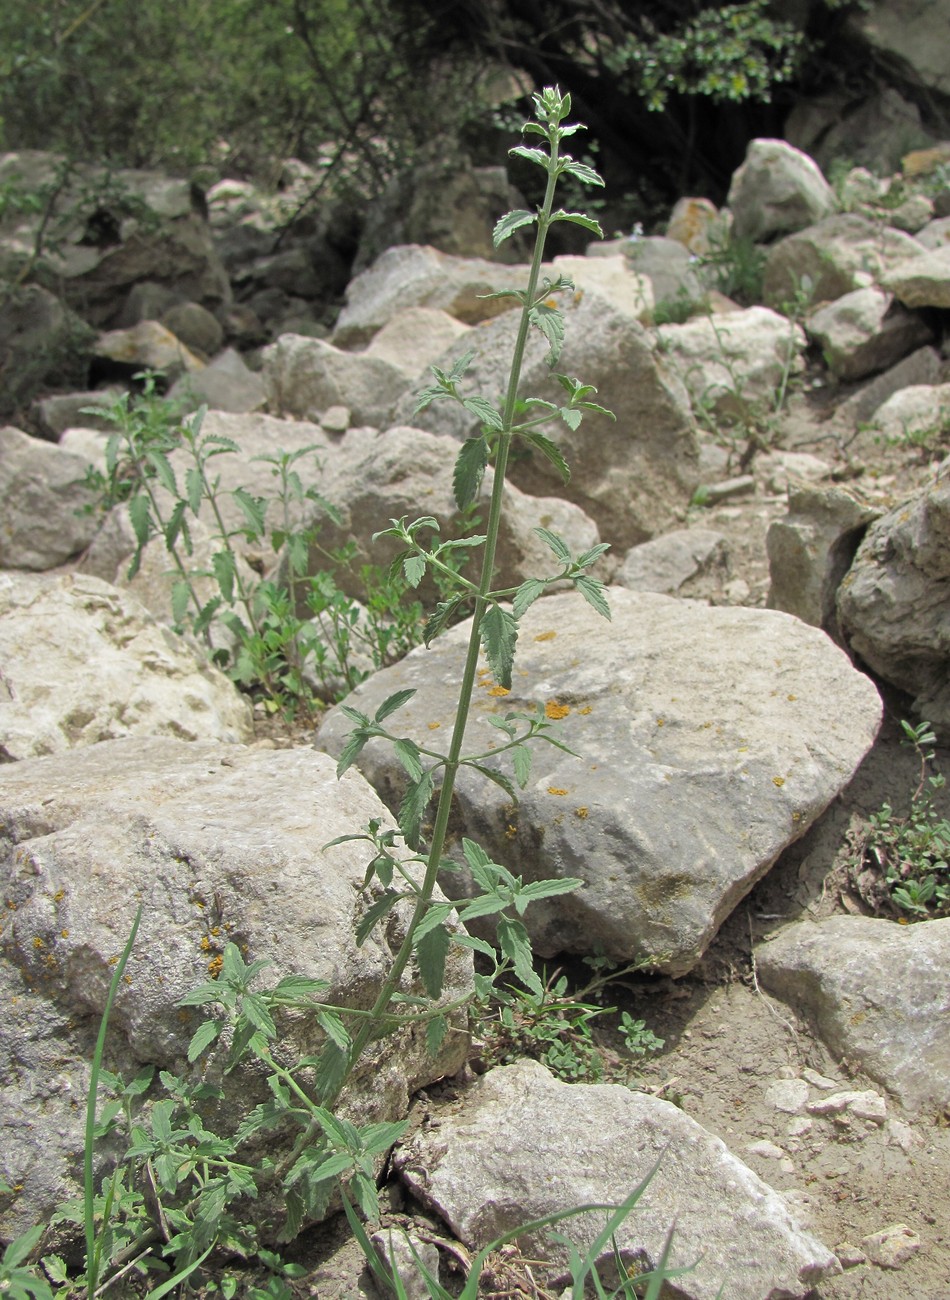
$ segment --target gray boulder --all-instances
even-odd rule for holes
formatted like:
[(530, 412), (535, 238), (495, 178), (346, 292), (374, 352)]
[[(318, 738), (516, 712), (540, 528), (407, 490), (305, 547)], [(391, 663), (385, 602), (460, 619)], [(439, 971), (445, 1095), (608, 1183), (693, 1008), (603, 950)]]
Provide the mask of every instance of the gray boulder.
[(250, 736), (250, 707), (231, 682), (185, 641), (157, 623), (137, 600), (89, 575), (40, 575), (7, 573), (0, 575), (0, 762), (62, 752), (123, 736), (162, 735), (184, 739), (245, 740)]
[(946, 733), (950, 725), (950, 662), (947, 651), (947, 617), (950, 606), (950, 480), (944, 472), (916, 497), (888, 512), (871, 525), (838, 592), (837, 609), (841, 630), (849, 646), (876, 674), (913, 697), (915, 711)]
[(728, 573), (728, 550), (726, 536), (715, 531), (699, 528), (672, 532), (633, 548), (628, 552), (614, 579), (617, 585), (636, 591), (650, 591), (669, 595), (692, 594), (699, 579), (706, 577), (714, 584), (720, 585)]
[(807, 155), (780, 139), (754, 139), (748, 145), (745, 160), (733, 175), (726, 203), (733, 213), (733, 231), (737, 237), (763, 241), (775, 235), (799, 230), (816, 222), (831, 214), (835, 206), (834, 193), (817, 164)]
[(886, 271), (902, 262), (922, 255), (924, 251), (911, 236), (853, 213), (828, 217), (777, 242), (768, 253), (763, 280), (763, 297), (768, 306), (778, 307), (794, 298), (806, 277), (811, 286), (811, 300), (816, 303), (834, 300), (855, 289), (866, 287), (880, 280)]
[(99, 526), (93, 513), (81, 513), (93, 504), (94, 494), (83, 485), (88, 462), (53, 443), (32, 437), (9, 425), (0, 429), (0, 568), (46, 570), (61, 565), (88, 547)]
[[(536, 744), (530, 778), (515, 809), (504, 792), (470, 769), (460, 771), (455, 833), (467, 835), (523, 877), (581, 876), (584, 887), (529, 908), (526, 921), (539, 954), (604, 952), (617, 963), (641, 959), (676, 975), (694, 967), (727, 915), (786, 847), (803, 833), (852, 776), (876, 735), (882, 707), (871, 683), (824, 634), (786, 615), (745, 608), (713, 608), (660, 595), (609, 590), (613, 623), (607, 624), (574, 592), (537, 600), (522, 620), (511, 694), (494, 687), (487, 666), (480, 672), (465, 745), (467, 752), (488, 753), (501, 742), (489, 718), (540, 708), (561, 721), (556, 733), (574, 753)], [(467, 622), (364, 683), (345, 702), (371, 715), (387, 695), (408, 687), (418, 692), (390, 725), (426, 748), (451, 725), (469, 630)], [(405, 785), (390, 747), (374, 742), (363, 751), (360, 768), (390, 806), (401, 800)], [(317, 743), (337, 756), (352, 726), (338, 708), (327, 715)], [(454, 873), (443, 884), (455, 896), (469, 887)]]
[(765, 987), (811, 1019), (834, 1057), (850, 1061), (887, 1089), (908, 1109), (944, 1113), (950, 1104), (950, 1040), (945, 1029), (950, 1011), (950, 918), (903, 926), (888, 920), (855, 916), (835, 916), (817, 923), (807, 922), (783, 927), (774, 938), (756, 949), (757, 972)]
[(893, 293), (908, 308), (932, 307), (947, 308), (950, 304), (950, 247), (945, 245), (935, 250), (927, 250), (889, 267), (882, 277), (882, 285)]
[[(712, 1135), (671, 1103), (616, 1085), (570, 1085), (558, 1081), (538, 1062), (526, 1060), (488, 1072), (466, 1095), (454, 1114), (444, 1115), (438, 1127), (420, 1131), (396, 1153), (395, 1165), (414, 1196), (441, 1216), (470, 1248), (480, 1247), (523, 1223), (585, 1204), (618, 1205), (648, 1176), (642, 1196), (616, 1233), (616, 1246), (632, 1272), (646, 1271), (657, 1264), (672, 1228), (671, 1267), (696, 1266), (676, 1281), (674, 1294), (686, 1300), (769, 1300), (802, 1297), (841, 1269), (833, 1253), (797, 1224), (787, 1203)], [(518, 1238), (524, 1255), (551, 1262), (562, 1283), (569, 1280), (566, 1248), (541, 1231)], [(556, 1228), (584, 1255), (605, 1223), (605, 1212), (566, 1218)], [(608, 1244), (599, 1262), (611, 1273), (612, 1252)]]
[[(4, 1174), (22, 1189), (0, 1212), (0, 1231), (7, 1238), (46, 1218), (64, 1198), (81, 1194), (82, 1122), (89, 1056), (117, 954), (124, 949), (138, 905), (144, 908), (138, 937), (115, 1001), (106, 1064), (133, 1075), (146, 1063), (184, 1076), (188, 1043), (203, 1013), (178, 1009), (181, 997), (216, 972), (225, 942), (238, 943), (247, 959), (270, 962), (259, 983), (266, 988), (291, 973), (329, 981), (328, 1002), (363, 1008), (374, 999), (404, 933), (404, 911), (357, 948), (352, 933), (364, 910), (365, 846), (353, 843), (322, 849), (329, 837), (361, 833), (371, 817), (388, 826), (387, 813), (356, 772), (338, 782), (330, 760), (308, 748), (278, 751), (152, 738), (105, 743), (68, 755), (0, 767), (0, 853), (8, 911), (0, 985), (20, 999), (0, 1045), (0, 1095), (4, 1118)], [(405, 1030), (381, 1040), (369, 1051), (342, 1099), (342, 1113), (357, 1124), (402, 1118), (412, 1091), (458, 1069), (465, 1055), (465, 1034), (450, 1031), (435, 1059), (428, 1055), (423, 1035)], [(227, 1134), (269, 1092), (260, 1069), (248, 1063), (223, 1080), (223, 1050), (202, 1057), (203, 1078), (224, 1085), (225, 1098), (206, 1119)], [(282, 1045), (292, 1059), (318, 1051), (322, 1036), (314, 1016), (287, 1014), (280, 1027)], [(445, 996), (464, 996), (471, 984), (471, 953), (451, 949)], [(282, 1219), (282, 1206), (266, 1196), (253, 1204), (255, 1221), (267, 1236)], [(273, 1130), (248, 1148), (250, 1160), (288, 1150), (287, 1131)], [(414, 976), (405, 991), (422, 991)]]
[(912, 78), (931, 91), (944, 95), (950, 94), (950, 77), (941, 51), (950, 22), (950, 6), (946, 0), (934, 0), (923, 6), (912, 0), (875, 0), (855, 14), (852, 20), (876, 54), (887, 64), (894, 64), (910, 72)]
[[(565, 347), (557, 368), (598, 388), (595, 400), (615, 413), (616, 420), (589, 414), (576, 432), (559, 422), (546, 429), (571, 466), (571, 481), (565, 486), (551, 464), (539, 454), (520, 447), (511, 467), (511, 481), (532, 496), (562, 495), (595, 520), (605, 541), (624, 550), (680, 523), (698, 482), (698, 447), (685, 389), (639, 322), (591, 291), (564, 300)], [(519, 313), (508, 313), (478, 330), (476, 355), (464, 379), (464, 390), (499, 404), (506, 389)], [(455, 402), (440, 401), (414, 415), (415, 399), (406, 399), (397, 410), (396, 420), (461, 439), (478, 429), (479, 421)], [(564, 395), (546, 365), (547, 343), (536, 331), (530, 331), (520, 392), (556, 402)], [(438, 360), (441, 367), (448, 370), (460, 353), (454, 349)]]
[(328, 408), (338, 405), (349, 407), (354, 423), (383, 427), (390, 423), (394, 408), (408, 386), (405, 374), (400, 368), (378, 357), (344, 352), (324, 340), (291, 333), (284, 334), (264, 351), (263, 383), (268, 408), (275, 414), (317, 421)]
[[(3, 386), (0, 392), (0, 417), (11, 416), (46, 386), (80, 386), (87, 382), (89, 359), (96, 332), (51, 293), (37, 285), (31, 284), (12, 289), (0, 306), (0, 372), (3, 376)], [(4, 248), (0, 240), (0, 258)], [(8, 277), (13, 278), (15, 271), (11, 270)]]
[(697, 271), (697, 260), (680, 241), (671, 237), (638, 235), (632, 237), (588, 245), (587, 254), (589, 259), (614, 261), (618, 253), (623, 256), (632, 274), (640, 279), (651, 306), (662, 303), (673, 304), (694, 304), (704, 301), (707, 291)]
[(821, 346), (826, 363), (834, 375), (843, 380), (856, 380), (889, 367), (932, 338), (932, 332), (920, 317), (894, 304), (894, 296), (876, 286), (853, 291), (820, 308), (807, 319), (805, 326), (808, 335)]

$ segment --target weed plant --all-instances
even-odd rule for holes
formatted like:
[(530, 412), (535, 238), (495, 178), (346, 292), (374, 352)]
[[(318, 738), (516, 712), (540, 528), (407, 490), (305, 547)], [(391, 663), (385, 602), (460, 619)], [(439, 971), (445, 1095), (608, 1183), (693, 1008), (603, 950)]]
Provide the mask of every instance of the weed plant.
[(933, 769), (936, 737), (929, 722), (923, 721), (916, 725), (902, 719), (903, 742), (913, 748), (919, 762), (919, 775), (906, 816), (898, 816), (888, 802), (870, 816), (868, 826), (857, 835), (850, 873), (859, 893), (875, 910), (907, 922), (950, 916), (950, 822), (938, 812), (934, 802), (945, 785), (945, 778)]
[[(87, 408), (114, 426), (106, 447), (105, 468), (90, 467), (85, 483), (97, 497), (91, 508), (104, 512), (121, 503), (127, 506), (136, 544), (127, 575), (131, 580), (139, 570), (146, 545), (160, 538), (172, 564), (171, 608), (174, 625), (202, 641), (212, 659), (243, 687), (260, 693), (269, 712), (313, 714), (319, 700), (340, 698), (360, 682), (368, 670), (359, 667), (360, 658), (378, 668), (395, 661), (421, 640), (423, 617), (422, 603), (407, 598), (408, 585), (404, 577), (364, 565), (359, 578), (366, 593), (365, 608), (345, 595), (338, 582), (342, 570), (352, 566), (353, 549), (329, 551), (320, 545), (320, 516), (338, 520), (334, 506), (300, 476), (304, 464), (319, 468), (315, 445), (254, 458), (268, 465), (276, 485), (269, 499), (239, 487), (224, 491), (215, 467), (219, 457), (239, 455), (240, 449), (232, 439), (203, 431), (205, 408), (184, 419), (178, 407), (158, 396), (156, 375), (146, 374), (141, 395), (120, 394), (110, 405)], [(197, 518), (209, 519), (214, 548), (206, 568), (197, 564), (191, 526)], [(265, 574), (284, 556), (282, 577), (256, 574), (242, 558), (245, 551), (264, 555)], [(314, 574), (310, 569), (310, 554), (321, 554), (327, 566)], [(306, 507), (316, 521), (303, 527), (297, 523)], [(233, 526), (225, 522), (236, 506), (240, 521)], [(187, 461), (183, 476), (177, 467), (182, 457)]]
[[(474, 768), (515, 798), (529, 778), (533, 743), (563, 745), (543, 711), (498, 718), (500, 745), (486, 752), (467, 752), (463, 741), (481, 652), (499, 685), (510, 687), (520, 617), (551, 585), (568, 579), (600, 616), (611, 616), (602, 584), (588, 574), (604, 546), (575, 557), (560, 536), (538, 529), (553, 555), (552, 573), (511, 587), (496, 585), (495, 560), (506, 467), (515, 442), (533, 447), (569, 475), (559, 448), (538, 427), (553, 417), (575, 429), (587, 413), (606, 416), (589, 385), (555, 371), (560, 401), (518, 397), (521, 369), (529, 329), (544, 334), (552, 369), (560, 356), (565, 322), (551, 296), (574, 286), (565, 278), (541, 280), (545, 236), (555, 222), (570, 222), (599, 235), (599, 225), (583, 214), (553, 207), (556, 184), (565, 175), (596, 186), (601, 178), (560, 147), (581, 127), (566, 123), (571, 98), (550, 87), (534, 97), (535, 118), (523, 128), (533, 141), (513, 152), (545, 170), (546, 194), (540, 209), (509, 212), (494, 228), (498, 245), (518, 229), (534, 228), (535, 246), (527, 288), (507, 291), (522, 311), (502, 408), (462, 388), (470, 353), (421, 394), (420, 407), (438, 400), (457, 401), (479, 417), (481, 429), (462, 444), (455, 467), (455, 496), (460, 511), (473, 504), (488, 464), (495, 474), (485, 534), (442, 542), (433, 518), (394, 521), (384, 532), (404, 545), (396, 564), (413, 588), (433, 570), (451, 586), (426, 625), (427, 642), (438, 636), (461, 607), (474, 608), (448, 752), (432, 751), (391, 730), (393, 718), (415, 692), (402, 689), (384, 700), (372, 717), (344, 704), (353, 729), (336, 769), (343, 775), (371, 739), (390, 742), (406, 773), (406, 789), (394, 827), (375, 819), (359, 834), (340, 836), (324, 849), (354, 839), (370, 847), (355, 941), (359, 947), (402, 905), (404, 937), (371, 1007), (331, 1005), (326, 982), (291, 975), (270, 986), (263, 979), (267, 963), (228, 942), (210, 978), (180, 1003), (201, 1013), (186, 1056), (195, 1067), (213, 1047), (226, 1066), (223, 1085), (161, 1073), (164, 1097), (141, 1105), (148, 1080), (112, 1081), (117, 1096), (99, 1113), (92, 1079), (87, 1152), (103, 1132), (128, 1133), (128, 1150), (97, 1191), (87, 1157), (86, 1198), (72, 1213), (87, 1227), (86, 1296), (91, 1296), (132, 1269), (147, 1274), (154, 1297), (201, 1282), (212, 1252), (259, 1258), (269, 1277), (255, 1295), (286, 1297), (295, 1271), (256, 1239), (252, 1206), (263, 1195), (285, 1207), (281, 1239), (291, 1240), (338, 1197), (373, 1272), (398, 1297), (406, 1297), (405, 1284), (377, 1253), (363, 1224), (379, 1219), (378, 1169), (407, 1126), (401, 1121), (356, 1125), (344, 1117), (339, 1104), (369, 1045), (396, 1033), (419, 1032), (435, 1054), (454, 1019), (496, 995), (509, 1007), (531, 1008), (533, 1031), (545, 1035), (545, 987), (536, 971), (523, 915), (532, 902), (577, 889), (579, 878), (522, 881), (470, 839), (460, 846), (477, 891), (456, 907), (436, 890), (438, 871), (453, 867), (446, 851), (455, 777), (461, 766)], [(111, 481), (136, 509), (139, 548), (160, 527), (168, 545), (184, 535), (186, 513), (218, 492), (207, 465), (230, 450), (221, 439), (202, 437), (198, 418), (185, 434), (194, 458), (179, 498), (165, 448), (154, 445), (132, 462), (137, 476), (126, 490), (115, 451), (109, 459)], [(648, 1187), (649, 1174), (620, 1206), (584, 1206), (508, 1233), (475, 1256), (459, 1295), (474, 1300), (488, 1255), (523, 1232), (555, 1227), (573, 1214), (594, 1211), (606, 1216), (597, 1240), (583, 1257), (571, 1245), (572, 1297), (659, 1297), (669, 1277), (669, 1238), (655, 1268), (634, 1278), (615, 1249), (616, 1285), (598, 1276), (597, 1261)], [(210, 1130), (206, 1110), (241, 1061), (268, 1080), (269, 1098), (249, 1111), (232, 1134)], [(452, 1000), (443, 994), (447, 957), (453, 945), (476, 951), (482, 962), (471, 992)], [(314, 1054), (293, 1059), (277, 1028), (287, 1013), (315, 1020), (323, 1036)], [(229, 546), (232, 536), (216, 513), (222, 586), (231, 581), (249, 621), (255, 609), (252, 594), (239, 589)], [(556, 983), (557, 1021), (582, 1042), (591, 1007), (568, 1003)], [(36, 1233), (10, 1248), (7, 1278), (31, 1293), (18, 1271), (39, 1237)], [(498, 949), (465, 932), (466, 921), (495, 916)], [(419, 1263), (419, 1276), (433, 1300), (446, 1300), (450, 1293)], [(458, 552), (480, 555), (480, 577), (470, 579), (459, 571)], [(175, 503), (172, 514), (158, 516), (152, 488), (157, 480)], [(255, 1136), (274, 1153), (253, 1164), (241, 1156)], [(264, 528), (258, 501), (241, 506), (255, 538)], [(627, 1038), (646, 1047), (642, 1022), (628, 1023)], [(238, 1282), (225, 1274), (218, 1289), (224, 1296), (237, 1294)], [(291, 483), (292, 461), (274, 462), (282, 482)], [(507, 753), (512, 774), (487, 764)], [(64, 1277), (61, 1261), (49, 1259), (48, 1277)], [(184, 572), (182, 600), (197, 604)], [(97, 1073), (108, 1016), (107, 1006), (97, 1051)], [(434, 801), (431, 834), (423, 833)]]

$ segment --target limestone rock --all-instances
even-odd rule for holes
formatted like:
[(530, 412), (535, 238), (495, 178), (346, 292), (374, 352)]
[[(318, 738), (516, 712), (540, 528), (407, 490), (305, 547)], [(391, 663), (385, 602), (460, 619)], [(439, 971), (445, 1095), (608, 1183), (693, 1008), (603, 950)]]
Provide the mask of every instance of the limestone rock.
[(826, 363), (834, 375), (843, 380), (855, 380), (889, 367), (915, 348), (929, 341), (933, 334), (920, 317), (892, 304), (894, 296), (874, 286), (856, 290), (817, 310), (806, 321), (806, 332), (821, 345)]
[(183, 343), (205, 359), (212, 357), (220, 350), (224, 340), (224, 331), (216, 317), (200, 304), (192, 302), (182, 302), (174, 305), (163, 315), (160, 322), (168, 329)]
[[(569, 296), (565, 302), (565, 347), (558, 367), (597, 388), (596, 401), (615, 413), (616, 421), (589, 414), (576, 432), (559, 423), (545, 429), (571, 465), (572, 477), (566, 487), (548, 460), (533, 452), (517, 459), (511, 468), (511, 481), (533, 496), (563, 495), (596, 521), (604, 540), (623, 550), (679, 523), (698, 482), (698, 447), (685, 389), (636, 319), (617, 310), (594, 292), (584, 292), (579, 301)], [(465, 388), (498, 403), (506, 387), (518, 314), (509, 313), (478, 330), (476, 355), (465, 377)], [(478, 428), (478, 420), (456, 403), (439, 402), (414, 415), (415, 398), (400, 405), (396, 419), (438, 433), (447, 433), (460, 440)], [(522, 393), (557, 401), (564, 391), (553, 382), (545, 360), (549, 347), (537, 331), (530, 331), (523, 372)], [(455, 349), (437, 362), (447, 370), (458, 357)]]
[[(137, 905), (143, 905), (141, 926), (111, 1018), (107, 1063), (132, 1076), (147, 1062), (181, 1075), (189, 1039), (203, 1015), (178, 1009), (181, 996), (208, 979), (208, 967), (228, 939), (240, 945), (248, 961), (263, 958), (270, 963), (259, 978), (265, 988), (292, 974), (329, 980), (328, 1002), (363, 1007), (374, 999), (405, 930), (402, 910), (358, 948), (352, 932), (366, 905), (359, 890), (366, 866), (365, 845), (319, 847), (338, 834), (360, 834), (371, 817), (389, 825), (385, 810), (356, 772), (338, 782), (331, 762), (311, 749), (271, 751), (228, 745), (149, 738), (107, 742), (75, 753), (0, 767), (0, 853), (7, 910), (0, 985), (19, 999), (0, 1046), (0, 1101), (4, 1112), (5, 1173), (24, 1190), (1, 1211), (0, 1230), (6, 1237), (46, 1218), (63, 1197), (77, 1194), (77, 1161), (89, 1056), (116, 957), (128, 939)], [(465, 1056), (465, 1034), (451, 1031), (433, 1060), (421, 1034), (402, 1031), (372, 1048), (344, 1096), (342, 1113), (358, 1124), (403, 1117), (410, 1092), (457, 1069)], [(247, 1064), (233, 1074), (210, 1125), (227, 1133), (269, 1092), (260, 1071)], [(288, 1015), (280, 1039), (293, 1058), (318, 1051), (321, 1035), (314, 1016)], [(453, 947), (447, 969), (446, 996), (464, 996), (471, 983), (471, 953)], [(283, 1210), (265, 1199), (254, 1203), (255, 1220), (267, 1236)], [(221, 1082), (221, 1049), (203, 1058), (209, 1082)], [(271, 1157), (287, 1139), (271, 1129), (263, 1140)], [(413, 976), (404, 991), (422, 991)]]
[(839, 406), (838, 410), (842, 418), (849, 421), (855, 426), (868, 422), (874, 414), (889, 397), (906, 387), (921, 385), (934, 385), (939, 382), (941, 374), (941, 360), (935, 348), (927, 346), (918, 349), (861, 387), (859, 391)]
[(406, 390), (407, 382), (404, 372), (389, 362), (370, 355), (344, 352), (324, 340), (295, 334), (284, 334), (265, 350), (263, 376), (265, 395), (270, 410), (276, 414), (306, 419), (319, 419), (325, 410), (335, 405), (345, 405), (350, 409), (355, 423), (383, 427), (389, 423), (396, 404)]
[(813, 159), (784, 141), (776, 139), (754, 139), (749, 143), (744, 162), (733, 175), (727, 199), (734, 218), (733, 230), (737, 237), (762, 241), (772, 236), (802, 229), (831, 214), (835, 206), (834, 193)]
[(672, 209), (666, 232), (667, 237), (683, 244), (691, 254), (702, 257), (713, 253), (717, 242), (722, 242), (726, 232), (726, 222), (711, 201), (705, 198), (682, 197), (678, 200)]
[(770, 524), (766, 539), (771, 584), (767, 603), (769, 608), (782, 610), (826, 631), (837, 640), (836, 598), (838, 586), (853, 561), (855, 553), (866, 528), (880, 513), (846, 489), (834, 486), (802, 486), (789, 489), (788, 515)]
[(936, 437), (945, 425), (950, 413), (950, 384), (930, 384), (922, 383), (902, 388), (893, 393), (874, 410), (872, 420), (877, 433), (886, 439), (900, 442), (925, 439), (928, 435)]
[(130, 735), (165, 735), (186, 739), (246, 740), (250, 734), (250, 707), (230, 681), (180, 638), (158, 624), (136, 600), (96, 578), (84, 575), (34, 575), (0, 574), (0, 760), (24, 759)]
[(630, 238), (589, 245), (587, 253), (589, 259), (611, 259), (621, 252), (634, 275), (641, 278), (650, 288), (653, 305), (663, 303), (699, 303), (705, 298), (705, 287), (697, 271), (695, 257), (677, 240), (671, 237), (638, 235)]
[(880, 280), (887, 270), (909, 259), (922, 256), (924, 251), (911, 236), (890, 227), (881, 228), (879, 224), (857, 214), (843, 214), (828, 217), (779, 241), (768, 253), (763, 280), (763, 297), (768, 305), (776, 307), (792, 299), (806, 276), (811, 281), (813, 302), (830, 301)]
[[(696, 964), (724, 919), (787, 845), (799, 837), (851, 777), (877, 733), (881, 707), (876, 691), (824, 634), (786, 615), (746, 608), (713, 608), (664, 596), (611, 588), (612, 623), (599, 619), (575, 592), (539, 599), (522, 618), (511, 695), (498, 696), (487, 667), (482, 670), (466, 734), (467, 752), (489, 752), (499, 741), (490, 717), (549, 707), (573, 756), (549, 746), (535, 746), (530, 777), (515, 810), (504, 792), (470, 769), (460, 771), (455, 831), (478, 841), (512, 871), (525, 877), (581, 876), (581, 890), (529, 907), (525, 920), (539, 955), (602, 950), (617, 963), (643, 958), (676, 975)], [(469, 629), (465, 622), (357, 688), (346, 703), (369, 714), (392, 692), (413, 687), (419, 692), (396, 716), (397, 730), (427, 747), (450, 727)], [(361, 769), (391, 806), (403, 798), (404, 780), (390, 750), (373, 741), (361, 754)], [(321, 747), (339, 755), (352, 723), (333, 709), (318, 734)], [(455, 895), (469, 888), (454, 872), (443, 885)]]
[(950, 247), (944, 246), (935, 250), (928, 250), (891, 266), (882, 277), (882, 285), (891, 291), (908, 308), (931, 307), (950, 307)]
[(198, 372), (206, 363), (195, 355), (169, 329), (155, 321), (146, 320), (127, 329), (113, 330), (100, 335), (94, 348), (94, 355), (100, 359), (120, 364), (130, 372), (146, 369), (158, 371), (176, 378), (184, 372)]
[(950, 6), (946, 0), (940, 0), (921, 6), (913, 0), (875, 0), (867, 8), (857, 13), (854, 19), (862, 35), (880, 57), (909, 67), (924, 86), (943, 95), (950, 94), (950, 78), (941, 49), (950, 21)]
[(471, 329), (443, 310), (429, 307), (414, 307), (398, 312), (373, 338), (363, 354), (386, 362), (402, 370), (408, 379), (415, 380), (450, 347), (458, 346), (460, 356), (467, 348), (462, 341)]
[(79, 513), (94, 502), (93, 493), (83, 486), (88, 461), (56, 445), (30, 436), (13, 427), (0, 427), (0, 568), (47, 570), (62, 564), (86, 548), (94, 537), (98, 523), (93, 513)]
[(837, 609), (841, 630), (850, 648), (876, 673), (913, 697), (915, 710), (945, 733), (950, 729), (950, 662), (947, 655), (946, 623), (950, 592), (950, 478), (943, 472), (935, 482), (905, 504), (890, 511), (870, 526), (838, 591)]
[[(713, 1136), (671, 1103), (615, 1085), (573, 1086), (556, 1081), (540, 1063), (526, 1060), (488, 1072), (466, 1095), (454, 1115), (444, 1115), (438, 1127), (418, 1133), (396, 1153), (395, 1164), (414, 1195), (443, 1217), (463, 1243), (478, 1248), (522, 1223), (586, 1203), (619, 1204), (658, 1165), (640, 1199), (616, 1233), (617, 1246), (632, 1271), (645, 1271), (659, 1261), (669, 1229), (674, 1228), (670, 1265), (697, 1267), (676, 1280), (676, 1292), (686, 1300), (709, 1300), (727, 1294), (731, 1300), (763, 1300), (766, 1296), (803, 1297), (822, 1280), (841, 1271), (834, 1255), (797, 1224), (786, 1202)], [(557, 1227), (584, 1254), (604, 1224), (603, 1213), (565, 1219)], [(519, 1238), (524, 1253), (564, 1265), (567, 1251), (539, 1232)]]
[(728, 568), (726, 537), (722, 534), (704, 529), (676, 530), (631, 549), (614, 578), (618, 585), (637, 591), (650, 591), (676, 596), (685, 586), (692, 592), (692, 581), (704, 575), (722, 579)]
[(817, 923), (808, 922), (784, 926), (774, 938), (756, 949), (757, 969), (765, 987), (811, 1019), (831, 1052), (852, 1062), (914, 1110), (942, 1112), (950, 1103), (950, 1044), (945, 1028), (950, 1010), (950, 919), (932, 920), (905, 926), (883, 919), (855, 916), (835, 916)]
[(192, 411), (205, 404), (211, 409), (239, 414), (253, 412), (264, 404), (264, 386), (260, 375), (247, 366), (238, 352), (229, 347), (217, 356), (201, 371), (184, 376), (173, 385), (168, 394), (169, 400), (183, 402), (183, 411)]
[(11, 290), (0, 306), (0, 372), (3, 376), (3, 386), (0, 392), (0, 417), (11, 416), (44, 388), (52, 385), (79, 386), (86, 381), (91, 348), (95, 339), (94, 330), (52, 294), (38, 285), (30, 284)]
[(792, 375), (803, 370), (802, 354), (806, 343), (805, 335), (799, 326), (766, 307), (753, 307), (720, 316), (697, 317), (682, 324), (663, 325), (657, 332), (670, 361), (682, 378), (695, 409), (702, 407), (724, 415), (741, 416), (757, 403), (765, 403), (770, 409), (787, 369)]

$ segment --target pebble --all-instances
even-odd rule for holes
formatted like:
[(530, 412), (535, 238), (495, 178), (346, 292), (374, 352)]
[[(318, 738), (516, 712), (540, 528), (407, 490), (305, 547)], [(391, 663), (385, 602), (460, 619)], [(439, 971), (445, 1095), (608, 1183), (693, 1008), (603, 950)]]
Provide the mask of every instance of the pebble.
[(782, 1148), (767, 1140), (763, 1139), (748, 1143), (745, 1149), (751, 1154), (767, 1159), (774, 1159), (778, 1160), (783, 1158), (785, 1154)]
[(772, 1083), (765, 1092), (765, 1101), (770, 1104), (776, 1109), (791, 1114), (798, 1114), (804, 1110), (808, 1102), (808, 1085), (803, 1079), (782, 1079)]
[(840, 1115), (846, 1111), (858, 1118), (869, 1120), (875, 1123), (883, 1123), (886, 1118), (886, 1102), (882, 1096), (872, 1091), (863, 1091), (845, 1090), (807, 1103), (808, 1114), (821, 1116)]
[(887, 1121), (886, 1129), (888, 1145), (899, 1147), (904, 1153), (909, 1155), (914, 1149), (924, 1146), (924, 1138), (914, 1130), (911, 1125), (901, 1120), (893, 1118)]
[(909, 1260), (921, 1247), (920, 1237), (905, 1224), (893, 1224), (861, 1239), (861, 1244), (871, 1262), (882, 1268), (897, 1269)]
[(824, 1076), (810, 1068), (807, 1067), (802, 1070), (802, 1078), (806, 1080), (811, 1086), (823, 1091), (831, 1091), (839, 1085), (835, 1081)]
[(844, 1269), (852, 1268), (867, 1262), (867, 1255), (858, 1247), (848, 1242), (844, 1242), (834, 1247), (834, 1252)]

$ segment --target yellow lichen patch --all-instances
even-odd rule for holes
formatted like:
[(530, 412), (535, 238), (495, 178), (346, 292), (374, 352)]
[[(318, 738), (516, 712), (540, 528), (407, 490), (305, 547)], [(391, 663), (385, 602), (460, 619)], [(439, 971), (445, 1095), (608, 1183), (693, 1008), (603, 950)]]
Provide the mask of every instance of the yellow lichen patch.
[(785, 778), (780, 776), (776, 776), (772, 778), (773, 784), (777, 787), (782, 787), (785, 783)]
[(578, 714), (582, 716), (586, 716), (592, 714), (592, 708), (589, 704), (577, 710)]
[(39, 950), (45, 946), (42, 938), (36, 935), (32, 941), (34, 949)]
[(589, 815), (589, 810), (586, 806), (582, 806), (575, 809), (574, 812), (576, 817), (582, 820), (586, 820)]
[(5, 903), (6, 908), (11, 911), (16, 911), (17, 907), (16, 903), (12, 899), (7, 899)]
[(441, 723), (437, 721), (426, 724), (429, 730), (433, 731), (440, 728)]
[(548, 630), (539, 634), (534, 637), (535, 642), (544, 642), (552, 640), (556, 638), (557, 632), (553, 630)]
[(69, 929), (63, 929), (59, 932), (62, 939), (67, 939), (69, 936)]
[(500, 685), (495, 685), (488, 691), (488, 695), (492, 697), (503, 697), (508, 695), (511, 693), (509, 688), (506, 688)]
[(548, 700), (545, 705), (545, 714), (548, 719), (554, 720), (558, 720), (568, 716), (571, 711), (570, 706), (559, 703), (557, 700)]
[(492, 670), (488, 667), (482, 667), (477, 670), (478, 676), (482, 678), (490, 676)]
[(787, 694), (787, 701), (793, 702), (797, 700), (797, 695), (793, 694)]
[(550, 786), (548, 788), (548, 793), (554, 796), (565, 796), (569, 793), (567, 789)]
[(217, 955), (207, 963), (207, 970), (212, 979), (216, 979), (219, 975), (223, 966), (223, 956)]
[(506, 838), (512, 839), (518, 834), (518, 827), (510, 823), (506, 825), (505, 834)]
[(53, 895), (53, 900), (58, 903), (65, 897), (65, 892), (62, 888)]
[(656, 725), (659, 727), (663, 727), (665, 724), (665, 718), (661, 717), (656, 719)]

